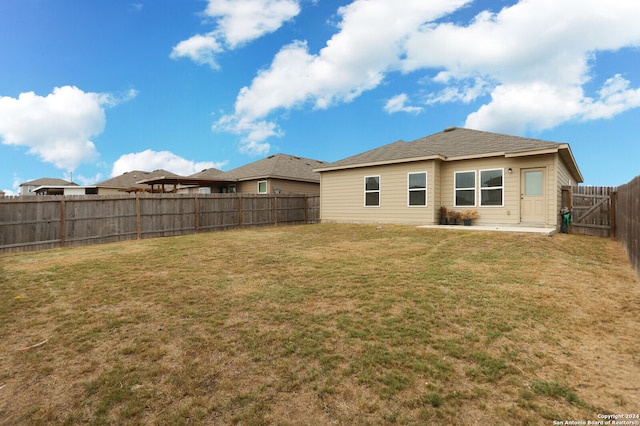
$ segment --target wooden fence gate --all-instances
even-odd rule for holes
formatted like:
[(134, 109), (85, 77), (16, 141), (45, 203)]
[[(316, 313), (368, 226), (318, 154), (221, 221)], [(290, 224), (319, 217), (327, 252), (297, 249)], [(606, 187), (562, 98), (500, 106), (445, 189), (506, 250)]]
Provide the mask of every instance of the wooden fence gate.
[(615, 235), (615, 203), (614, 203), (616, 187), (610, 187), (581, 186), (577, 187), (563, 187), (563, 205), (572, 210), (572, 222), (570, 228), (570, 233), (607, 237), (611, 237)]

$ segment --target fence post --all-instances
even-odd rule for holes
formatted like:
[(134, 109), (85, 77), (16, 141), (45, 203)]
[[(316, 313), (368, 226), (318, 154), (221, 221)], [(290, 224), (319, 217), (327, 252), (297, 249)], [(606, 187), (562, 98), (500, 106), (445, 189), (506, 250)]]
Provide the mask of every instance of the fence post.
[(237, 198), (238, 204), (238, 227), (241, 228), (242, 228), (243, 223), (242, 216), (243, 213), (242, 208), (242, 202), (243, 202), (241, 194), (240, 196), (239, 194)]
[(66, 243), (66, 205), (65, 200), (63, 197), (60, 202), (60, 235), (61, 247), (65, 247)]
[(573, 197), (572, 199), (573, 191), (573, 187), (569, 185), (568, 196), (567, 194), (568, 200), (568, 208), (571, 213), (571, 216), (572, 220), (569, 222), (568, 227), (568, 233), (572, 233), (573, 214)]
[(609, 195), (610, 197), (610, 234), (611, 238), (615, 238), (616, 236), (616, 207), (617, 195), (617, 191), (611, 191)]

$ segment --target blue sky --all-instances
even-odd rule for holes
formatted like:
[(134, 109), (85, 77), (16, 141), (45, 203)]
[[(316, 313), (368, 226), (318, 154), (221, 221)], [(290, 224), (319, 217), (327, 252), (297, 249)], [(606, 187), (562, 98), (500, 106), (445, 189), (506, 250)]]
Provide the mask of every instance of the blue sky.
[(42, 177), (72, 178), (78, 184), (91, 184), (131, 170), (151, 170), (163, 168), (185, 176), (212, 166), (226, 171), (274, 153), (285, 153), (332, 162), (400, 139), (408, 141), (435, 133), (451, 125), (569, 143), (588, 185), (622, 185), (640, 173), (640, 25), (640, 1), (528, 0), (349, 0), (24, 0), (0, 2), (0, 188), (9, 194), (16, 193), (20, 183)]

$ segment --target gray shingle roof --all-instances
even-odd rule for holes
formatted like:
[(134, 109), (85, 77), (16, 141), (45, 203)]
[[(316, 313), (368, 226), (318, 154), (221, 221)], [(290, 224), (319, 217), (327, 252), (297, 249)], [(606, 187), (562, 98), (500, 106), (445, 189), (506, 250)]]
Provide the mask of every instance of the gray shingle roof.
[(201, 171), (188, 176), (188, 177), (193, 178), (203, 178), (205, 179), (217, 177), (221, 174), (223, 173), (223, 171), (216, 168), (209, 168)]
[(162, 169), (151, 172), (139, 171), (134, 171), (126, 172), (121, 175), (95, 184), (96, 187), (125, 189), (130, 188), (146, 188), (149, 186), (145, 184), (136, 184), (140, 181), (156, 177), (177, 177), (178, 175)]
[(72, 182), (57, 178), (42, 178), (22, 183), (20, 186), (36, 186), (34, 187), (43, 186), (77, 186), (77, 184)]
[(399, 141), (328, 164), (327, 168), (354, 166), (364, 164), (390, 162), (428, 157), (442, 157), (446, 159), (451, 158), (495, 154), (510, 154), (518, 152), (535, 151), (545, 149), (557, 148), (566, 144), (541, 140), (454, 127), (441, 132), (410, 142)]
[(316, 182), (320, 182), (320, 175), (312, 170), (328, 165), (328, 163), (322, 161), (284, 154), (275, 154), (263, 159), (231, 170), (215, 176), (216, 178), (234, 180), (247, 180), (267, 178), (280, 178), (284, 179)]

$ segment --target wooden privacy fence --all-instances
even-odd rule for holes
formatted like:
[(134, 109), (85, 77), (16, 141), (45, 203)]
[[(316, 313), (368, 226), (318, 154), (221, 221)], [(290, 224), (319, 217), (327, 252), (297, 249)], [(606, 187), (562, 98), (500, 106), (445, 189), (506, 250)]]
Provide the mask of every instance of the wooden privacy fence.
[(594, 187), (590, 186), (578, 187), (563, 187), (562, 201), (564, 206), (572, 209), (572, 223), (569, 231), (572, 233), (619, 238), (636, 270), (640, 276), (640, 175), (629, 182), (619, 187)]
[(0, 199), (0, 252), (13, 252), (85, 245), (154, 237), (171, 236), (238, 228), (292, 224), (315, 223), (319, 222), (319, 195), (284, 195), (220, 194), (150, 194), (138, 195), (57, 197), (53, 196), (37, 196)]
[(572, 212), (571, 233), (607, 237), (614, 236), (615, 222), (615, 206), (612, 202), (611, 194), (617, 191), (615, 187), (578, 186), (573, 187), (563, 187), (563, 207), (568, 207)]
[(617, 188), (614, 198), (615, 212), (615, 225), (616, 229), (615, 236), (620, 239), (636, 271), (640, 274), (640, 176), (638, 176), (630, 182)]

